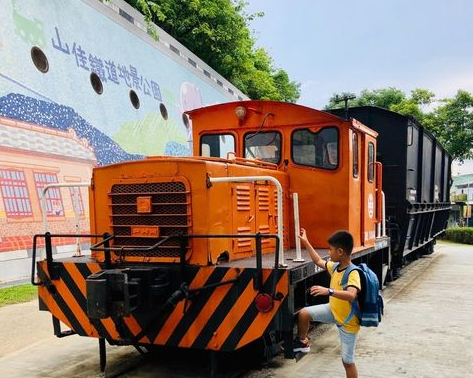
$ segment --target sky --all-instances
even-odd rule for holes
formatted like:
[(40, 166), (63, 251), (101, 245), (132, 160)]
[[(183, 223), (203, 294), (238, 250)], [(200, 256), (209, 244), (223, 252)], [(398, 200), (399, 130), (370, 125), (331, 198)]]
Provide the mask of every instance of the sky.
[[(425, 88), (435, 93), (438, 98), (453, 97), (460, 88), (473, 93), (473, 1), (468, 0), (307, 0), (248, 0), (247, 13), (264, 12), (264, 16), (253, 20), (250, 25), (258, 46), (263, 46), (274, 60), (274, 66), (285, 70), (291, 79), (301, 84), (301, 95), (297, 103), (319, 109), (323, 108), (334, 93), (351, 92), (358, 94), (361, 90), (383, 88), (391, 86), (401, 89), (408, 95), (413, 88)], [(461, 165), (453, 164), (453, 175), (473, 173), (473, 160)]]

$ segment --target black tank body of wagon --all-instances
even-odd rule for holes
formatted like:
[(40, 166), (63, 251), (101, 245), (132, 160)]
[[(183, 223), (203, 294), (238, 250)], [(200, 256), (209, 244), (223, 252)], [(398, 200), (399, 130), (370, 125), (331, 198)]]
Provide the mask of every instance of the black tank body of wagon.
[[(415, 258), (420, 254), (431, 253), (437, 236), (445, 230), (451, 205), (449, 199), (451, 180), (451, 157), (435, 137), (412, 116), (406, 116), (378, 107), (365, 106), (349, 108), (348, 117), (354, 118), (378, 132), (378, 153), (377, 160), (383, 164), (383, 190), (385, 194), (387, 227), (392, 243), (392, 264), (394, 275), (402, 265), (405, 258)], [(332, 113), (344, 118), (346, 109), (332, 109)]]

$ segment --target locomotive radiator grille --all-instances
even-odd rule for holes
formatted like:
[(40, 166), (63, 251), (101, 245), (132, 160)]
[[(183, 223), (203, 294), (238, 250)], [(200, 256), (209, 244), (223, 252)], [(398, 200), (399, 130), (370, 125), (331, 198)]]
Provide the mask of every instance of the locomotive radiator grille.
[[(160, 182), (154, 183), (114, 184), (109, 194), (110, 202), (110, 218), (112, 231), (115, 236), (114, 247), (140, 248), (149, 247), (157, 243), (161, 237), (191, 233), (192, 222), (190, 193), (183, 182)], [(137, 257), (178, 258), (180, 254), (179, 240), (175, 239), (167, 242), (153, 250), (147, 252), (128, 250), (124, 252), (124, 256)], [(149, 203), (150, 209), (144, 212), (140, 212), (138, 203), (144, 197)]]

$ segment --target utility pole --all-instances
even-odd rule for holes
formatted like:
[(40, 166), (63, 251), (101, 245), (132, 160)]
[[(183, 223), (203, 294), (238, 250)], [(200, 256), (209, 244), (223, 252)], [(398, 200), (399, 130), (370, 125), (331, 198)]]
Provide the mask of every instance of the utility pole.
[(341, 97), (337, 95), (336, 94), (334, 101), (337, 103), (344, 101), (345, 116), (345, 120), (348, 120), (348, 101), (356, 98), (356, 96), (351, 94), (346, 94), (342, 96)]

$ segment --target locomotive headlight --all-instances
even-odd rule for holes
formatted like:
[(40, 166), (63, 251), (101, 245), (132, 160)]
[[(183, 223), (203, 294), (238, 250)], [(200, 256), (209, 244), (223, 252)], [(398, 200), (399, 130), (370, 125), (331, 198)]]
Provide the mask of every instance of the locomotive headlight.
[(235, 114), (241, 121), (246, 115), (246, 108), (242, 106), (237, 106), (235, 110)]

